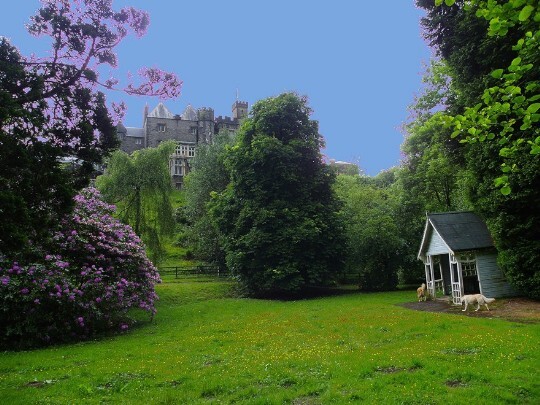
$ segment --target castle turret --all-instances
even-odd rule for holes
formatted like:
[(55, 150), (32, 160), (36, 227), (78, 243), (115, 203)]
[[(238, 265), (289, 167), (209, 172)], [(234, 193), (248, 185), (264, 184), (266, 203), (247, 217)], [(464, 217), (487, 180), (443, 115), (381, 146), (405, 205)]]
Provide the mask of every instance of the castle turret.
[(235, 119), (242, 119), (247, 117), (248, 113), (248, 103), (242, 101), (236, 100), (232, 106), (232, 118)]

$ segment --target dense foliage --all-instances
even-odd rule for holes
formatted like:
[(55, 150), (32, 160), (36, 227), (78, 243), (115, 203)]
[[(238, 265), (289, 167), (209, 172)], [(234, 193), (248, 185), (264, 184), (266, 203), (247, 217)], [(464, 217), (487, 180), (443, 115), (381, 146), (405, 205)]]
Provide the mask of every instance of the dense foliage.
[(224, 254), (219, 241), (219, 233), (214, 222), (209, 214), (208, 207), (212, 194), (224, 191), (230, 181), (230, 175), (225, 165), (227, 146), (232, 146), (235, 141), (235, 136), (227, 131), (218, 134), (214, 139), (213, 144), (204, 144), (199, 146), (191, 165), (191, 170), (184, 180), (184, 193), (186, 203), (182, 213), (187, 225), (181, 239), (191, 247), (196, 258), (206, 262), (216, 264), (223, 268), (226, 264)]
[(369, 178), (357, 176), (338, 175), (336, 187), (337, 194), (343, 202), (342, 214), (345, 221), (345, 232), (347, 244), (346, 267), (346, 275), (354, 275), (354, 279), (346, 280), (357, 282), (360, 288), (367, 291), (379, 291), (395, 289), (398, 283), (398, 270), (403, 252), (404, 243), (400, 235), (395, 217), (396, 201), (390, 188), (379, 185)]
[(73, 213), (65, 218), (54, 236), (54, 254), (49, 254), (29, 266), (15, 262), (2, 264), (0, 270), (0, 322), (2, 326), (0, 340), (2, 346), (23, 347), (89, 337), (102, 331), (116, 329), (126, 331), (131, 322), (127, 312), (133, 308), (139, 308), (154, 314), (156, 296), (153, 286), (160, 280), (157, 270), (147, 258), (142, 243), (132, 229), (113, 218), (114, 207), (101, 201), (98, 191), (94, 189), (86, 189), (75, 197), (75, 207)]
[(136, 234), (140, 236), (149, 249), (150, 255), (154, 263), (159, 263), (163, 256), (163, 238), (172, 235), (174, 228), (173, 210), (171, 204), (170, 198), (172, 191), (169, 166), (169, 159), (174, 150), (176, 145), (174, 141), (169, 141), (160, 144), (157, 148), (145, 148), (130, 155), (122, 151), (115, 151), (109, 160), (104, 174), (96, 179), (96, 184), (107, 201), (118, 205), (118, 214), (123, 222), (132, 226)]
[(212, 203), (212, 212), (221, 234), (221, 243), (225, 252), (227, 265), (252, 294), (265, 295), (300, 292), (311, 286), (326, 285), (334, 280), (343, 267), (344, 242), (341, 221), (338, 215), (339, 205), (331, 186), (333, 178), (329, 168), (323, 163), (320, 151), (322, 142), (317, 123), (309, 118), (311, 112), (306, 99), (291, 93), (286, 94), (260, 101), (254, 105), (250, 117), (243, 124), (238, 134), (238, 142), (227, 152), (226, 163), (231, 175), (231, 182), (224, 192), (216, 195)]

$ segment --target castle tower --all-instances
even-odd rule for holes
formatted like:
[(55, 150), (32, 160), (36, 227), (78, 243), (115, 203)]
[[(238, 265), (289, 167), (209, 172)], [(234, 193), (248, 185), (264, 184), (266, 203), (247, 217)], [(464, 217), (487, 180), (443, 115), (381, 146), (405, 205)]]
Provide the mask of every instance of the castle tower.
[(248, 113), (248, 103), (242, 101), (236, 100), (232, 106), (232, 118), (236, 120), (242, 119), (247, 117)]
[(206, 107), (202, 107), (197, 110), (198, 128), (198, 136), (197, 143), (203, 143), (212, 144), (214, 136), (215, 129), (214, 118), (214, 109)]

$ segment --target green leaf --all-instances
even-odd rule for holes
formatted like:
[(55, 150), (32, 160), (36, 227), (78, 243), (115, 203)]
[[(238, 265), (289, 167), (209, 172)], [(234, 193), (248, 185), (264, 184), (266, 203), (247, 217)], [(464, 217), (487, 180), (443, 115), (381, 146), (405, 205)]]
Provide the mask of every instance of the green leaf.
[(516, 66), (520, 64), (522, 60), (520, 57), (516, 57), (516, 58), (512, 60), (511, 64), (512, 66)]
[(445, 4), (448, 6), (452, 6), (455, 2), (455, 0), (445, 0)]
[(527, 109), (527, 113), (536, 113), (540, 108), (540, 103), (533, 103), (535, 104), (531, 104)]
[(507, 186), (502, 187), (500, 191), (501, 193), (502, 194), (506, 196), (510, 194), (511, 193), (511, 189), (509, 185), (505, 185)]
[(534, 7), (530, 5), (526, 5), (521, 11), (518, 18), (519, 18), (520, 21), (524, 21), (528, 20), (532, 12), (533, 10), (534, 12)]
[(435, 6), (440, 6), (442, 4), (443, 0), (435, 0)]
[(497, 69), (492, 72), (491, 71), (491, 76), (494, 78), (498, 79), (501, 78), (504, 71), (504, 69)]
[[(495, 186), (498, 187), (503, 186), (501, 185), (507, 184), (508, 180), (508, 176), (506, 175), (504, 175), (497, 178), (495, 178), (494, 183)], [(508, 168), (508, 166), (504, 165), (503, 166), (503, 171), (504, 169), (504, 168)]]

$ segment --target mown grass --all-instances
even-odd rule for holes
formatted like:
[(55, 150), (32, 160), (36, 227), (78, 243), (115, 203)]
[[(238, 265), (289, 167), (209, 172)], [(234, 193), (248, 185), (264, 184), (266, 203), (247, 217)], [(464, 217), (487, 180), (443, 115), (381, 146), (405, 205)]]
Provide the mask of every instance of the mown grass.
[(159, 403), (182, 404), (227, 403), (267, 404), (370, 403), (384, 404), (507, 403), (540, 403), (540, 390), (538, 376), (540, 369), (540, 325), (515, 323), (501, 320), (414, 311), (395, 305), (415, 298), (411, 291), (371, 294), (352, 293), (336, 296), (295, 301), (273, 301), (233, 298), (230, 293), (233, 285), (229, 282), (169, 280), (158, 286), (160, 296), (159, 311), (153, 322), (146, 321), (128, 334), (100, 340), (24, 352), (5, 352), (0, 355), (0, 398), (2, 403)]

